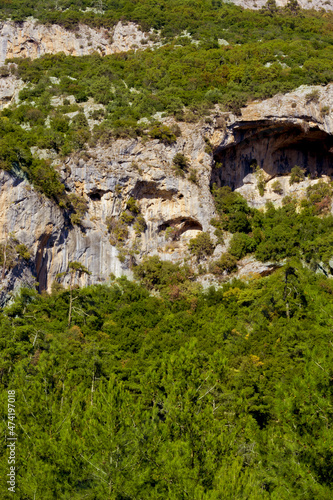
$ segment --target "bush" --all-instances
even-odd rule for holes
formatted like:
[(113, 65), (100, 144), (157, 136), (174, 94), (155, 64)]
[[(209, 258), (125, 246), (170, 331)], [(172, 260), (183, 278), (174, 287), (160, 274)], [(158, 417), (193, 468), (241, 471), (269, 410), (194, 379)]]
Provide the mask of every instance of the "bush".
[(213, 194), (216, 208), (221, 217), (221, 222), (223, 229), (233, 233), (238, 232), (243, 232), (248, 233), (251, 229), (251, 224), (249, 218), (252, 212), (248, 206), (246, 201), (238, 192), (233, 192), (228, 185), (217, 189), (214, 185), (213, 190)]
[(27, 245), (22, 244), (18, 244), (15, 248), (19, 256), (20, 257), (25, 260), (28, 261), (30, 260), (31, 256), (30, 252), (26, 246)]
[(226, 252), (221, 255), (220, 259), (209, 264), (209, 271), (214, 274), (219, 275), (223, 274), (223, 272), (231, 273), (237, 270), (237, 259), (232, 255), (228, 252)]
[(139, 280), (150, 290), (155, 289), (159, 290), (167, 286), (182, 283), (189, 278), (189, 269), (185, 267), (181, 267), (179, 264), (175, 264), (167, 261), (161, 261), (158, 256), (153, 256), (148, 258), (138, 265), (133, 269), (134, 277)]
[(308, 187), (306, 192), (307, 198), (311, 205), (315, 207), (316, 212), (319, 214), (327, 213), (330, 209), (332, 200), (332, 187), (322, 180), (317, 183), (313, 185)]
[(192, 168), (190, 171), (188, 179), (189, 179), (189, 181), (197, 185), (198, 184), (198, 180), (197, 171), (196, 169)]
[(120, 222), (124, 224), (129, 225), (134, 221), (135, 217), (131, 214), (129, 210), (127, 210), (122, 212), (119, 218)]
[(257, 182), (257, 186), (260, 196), (264, 196), (265, 186), (265, 178), (263, 170), (257, 165), (255, 169), (256, 178)]
[(314, 103), (318, 103), (319, 102), (320, 94), (319, 90), (316, 89), (312, 91), (305, 96), (306, 104)]
[(298, 183), (304, 180), (305, 176), (305, 170), (300, 167), (296, 165), (291, 170), (291, 175), (289, 180), (289, 184), (291, 185), (295, 183)]
[(168, 126), (162, 125), (156, 125), (149, 130), (149, 134), (152, 139), (157, 139), (161, 142), (166, 145), (171, 145), (175, 143), (177, 139), (176, 136)]
[(277, 194), (282, 195), (283, 193), (283, 189), (280, 181), (276, 179), (272, 185), (272, 190)]
[(177, 153), (173, 158), (173, 164), (175, 171), (178, 175), (184, 176), (185, 172), (187, 172), (189, 167), (190, 161), (189, 159), (182, 154), (181, 153)]
[(244, 257), (248, 253), (250, 253), (254, 251), (256, 247), (256, 244), (254, 239), (243, 233), (235, 233), (231, 239), (228, 251), (233, 256), (238, 260)]
[(189, 245), (189, 249), (191, 253), (196, 256), (198, 260), (204, 258), (213, 254), (214, 250), (214, 245), (210, 237), (209, 233), (204, 232), (200, 232), (196, 237), (190, 240)]
[(136, 234), (138, 235), (142, 233), (146, 230), (147, 227), (146, 222), (143, 216), (141, 214), (137, 216), (135, 222), (133, 226), (134, 229)]
[(134, 214), (138, 214), (140, 211), (140, 209), (135, 198), (131, 197), (130, 197), (128, 201), (127, 200), (126, 208), (131, 212)]
[(114, 216), (111, 216), (106, 218), (106, 223), (109, 233), (111, 234), (110, 239), (110, 243), (114, 246), (116, 246), (120, 242), (124, 242), (128, 237), (128, 230), (127, 225), (126, 225), (119, 220)]
[(74, 212), (70, 215), (71, 223), (76, 224), (80, 225), (88, 209), (88, 203), (86, 199), (81, 196), (80, 196), (75, 193), (72, 193), (68, 195), (68, 199), (70, 203), (70, 209)]
[(329, 106), (322, 106), (320, 110), (320, 113), (322, 117), (326, 116), (330, 113), (330, 109)]

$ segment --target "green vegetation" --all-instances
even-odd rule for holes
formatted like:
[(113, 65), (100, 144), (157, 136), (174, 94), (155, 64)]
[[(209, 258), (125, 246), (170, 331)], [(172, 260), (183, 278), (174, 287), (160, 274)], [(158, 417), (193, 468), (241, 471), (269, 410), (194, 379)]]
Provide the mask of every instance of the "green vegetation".
[(302, 200), (298, 206), (298, 202), (285, 196), (282, 208), (275, 208), (272, 203), (267, 204), (265, 212), (250, 208), (243, 197), (239, 193), (233, 192), (228, 186), (213, 190), (217, 210), (220, 215), (220, 221), (213, 221), (216, 228), (220, 225), (223, 229), (234, 233), (230, 243), (229, 253), (239, 259), (250, 253), (255, 252), (255, 257), (261, 261), (279, 261), (286, 258), (295, 257), (301, 258), (315, 268), (323, 263), (327, 265), (332, 256), (330, 248), (332, 237), (333, 217), (330, 213), (332, 189), (330, 185), (321, 181), (307, 189), (307, 199)]
[(200, 232), (195, 238), (191, 239), (189, 243), (189, 247), (190, 253), (196, 256), (198, 261), (212, 255), (214, 251), (214, 245), (209, 234), (205, 232)]
[[(137, 237), (127, 255), (124, 245), (132, 228), (138, 237), (147, 228), (137, 200), (129, 197), (119, 216), (106, 219), (111, 243), (117, 247), (120, 261), (128, 260), (138, 284), (114, 278), (111, 284), (78, 289), (79, 277), (91, 274), (81, 263), (72, 261), (54, 284), (50, 295), (24, 289), (0, 315), (0, 396), (5, 409), (8, 389), (16, 391), (17, 499), (128, 500), (132, 499), (209, 500), (296, 500), (331, 499), (333, 478), (332, 425), (332, 345), (333, 281), (328, 278), (333, 246), (332, 186), (322, 181), (308, 188), (301, 203), (285, 196), (281, 209), (267, 203), (265, 212), (250, 208), (243, 197), (227, 187), (213, 189), (218, 216), (213, 222), (218, 243), (223, 243), (223, 230), (233, 233), (227, 253), (207, 266), (217, 281), (237, 270), (237, 261), (252, 252), (259, 261), (277, 261), (281, 267), (269, 277), (234, 280), (203, 292), (192, 268), (151, 257), (136, 265)], [(218, 1), (161, 0), (45, 1), (0, 0), (1, 16), (21, 20), (31, 15), (75, 30), (80, 22), (110, 28), (120, 19), (138, 22), (145, 29), (155, 28), (149, 39), (163, 41), (163, 47), (102, 57), (96, 54), (78, 58), (52, 54), (33, 61), (19, 59), (0, 69), (2, 78), (14, 73), (28, 85), (20, 92), (21, 101), (0, 112), (0, 168), (29, 180), (39, 190), (66, 210), (73, 225), (82, 223), (88, 202), (75, 194), (67, 194), (52, 163), (37, 157), (39, 150), (55, 152), (60, 159), (72, 153), (87, 155), (86, 145), (110, 145), (115, 138), (155, 139), (170, 149), (180, 135), (180, 126), (160, 123), (157, 118), (172, 114), (176, 120), (192, 123), (202, 119), (209, 123), (209, 113), (217, 103), (221, 109), (237, 114), (250, 99), (267, 97), (307, 84), (325, 84), (333, 80), (333, 14), (300, 11), (293, 0), (282, 10), (271, 0), (261, 12), (252, 12)], [(0, 246), (2, 279), (8, 269), (30, 262), (29, 250), (11, 235)], [(212, 256), (215, 246), (208, 232), (200, 232), (188, 245), (198, 262)], [(197, 174), (180, 152), (172, 158), (175, 170), (197, 184)], [(6, 488), (7, 448), (4, 438), (0, 443), (1, 498), (11, 500)], [(305, 171), (296, 165), (291, 171), (291, 183), (304, 180)], [(104, 108), (88, 114), (84, 107), (90, 97)], [(306, 96), (307, 105), (318, 104), (320, 93), (315, 89)], [(257, 171), (258, 190), (264, 195), (265, 183), (261, 170)], [(168, 227), (164, 237), (178, 238), (178, 227)], [(5, 437), (9, 427), (5, 413), (0, 424)], [(206, 153), (211, 154), (214, 148), (206, 137)], [(272, 190), (281, 194), (281, 187), (276, 180)], [(100, 122), (91, 130), (89, 118)], [(64, 277), (70, 285), (67, 290), (60, 282)], [(321, 113), (324, 117), (330, 110), (323, 106)], [(115, 191), (120, 200), (121, 185)], [(207, 271), (201, 262), (199, 273)]]
[(277, 181), (276, 179), (272, 185), (272, 190), (277, 194), (281, 195), (283, 194), (283, 190), (281, 182), (277, 179)]
[(304, 180), (305, 176), (305, 170), (300, 167), (296, 165), (291, 170), (291, 175), (289, 181), (290, 185), (295, 184), (293, 183), (298, 183)]
[[(316, 275), (294, 263), (266, 278), (228, 283), (218, 290), (184, 296), (173, 286), (174, 265), (153, 260), (142, 272), (143, 278), (158, 287), (169, 281), (170, 297), (154, 298), (142, 287), (121, 278), (109, 286), (96, 286), (73, 291), (71, 322), (67, 325), (71, 290), (61, 290), (50, 295), (38, 296), (33, 290), (24, 290), (14, 303), (0, 314), (0, 333), (1, 399), (5, 406), (8, 388), (16, 391), (16, 432), (20, 451), (17, 455), (17, 498), (62, 499), (170, 498), (217, 499), (248, 499), (330, 499), (332, 495), (332, 377), (333, 353), (331, 342), (333, 307), (333, 280)], [(0, 451), (2, 499), (10, 499), (6, 485), (7, 449), (2, 439)], [(7, 421), (5, 416), (1, 422), (2, 432), (6, 433)]]
[[(185, 173), (189, 170), (190, 160), (181, 153), (177, 153), (173, 158), (173, 164), (175, 173), (180, 176), (184, 177)], [(193, 169), (191, 173), (193, 179), (195, 179), (195, 173)], [(193, 175), (193, 171), (194, 173), (194, 178)]]
[(209, 271), (214, 274), (219, 275), (223, 274), (225, 272), (228, 274), (233, 272), (237, 270), (237, 259), (231, 254), (227, 252), (224, 252), (218, 260), (211, 263), (210, 263), (209, 267)]
[[(158, 6), (146, 0), (132, 0), (93, 2), (83, 0), (75, 2), (61, 1), (31, 2), (14, 0), (0, 2), (2, 18), (10, 15), (16, 21), (33, 14), (43, 22), (58, 22), (67, 28), (77, 29), (79, 20), (97, 26), (111, 26), (120, 19), (138, 22), (146, 29), (160, 30), (164, 46), (157, 48), (102, 57), (96, 54), (83, 57), (67, 57), (62, 54), (44, 56), (36, 60), (18, 59), (0, 70), (3, 77), (13, 72), (28, 84), (20, 93), (21, 103), (1, 111), (0, 168), (22, 170), (36, 188), (57, 200), (63, 189), (54, 168), (32, 156), (30, 148), (52, 150), (61, 156), (84, 149), (87, 143), (94, 145), (99, 141), (106, 146), (115, 138), (137, 137), (154, 138), (167, 145), (174, 144), (180, 132), (178, 127), (170, 127), (157, 122), (155, 116), (172, 115), (178, 120), (194, 122), (206, 117), (215, 104), (236, 114), (247, 101), (289, 91), (303, 84), (326, 84), (332, 80), (333, 71), (332, 54), (333, 40), (331, 27), (333, 20), (332, 13), (300, 12), (296, 8), (276, 9), (271, 5), (259, 12), (244, 11), (238, 7), (218, 1), (188, 2), (181, 0), (161, 1)], [(91, 97), (106, 108), (89, 114), (100, 123), (91, 131), (81, 106)], [(318, 89), (308, 93), (307, 103), (317, 102), (319, 97)], [(58, 105), (52, 105), (51, 97), (65, 97), (64, 101)], [(229, 45), (219, 42), (223, 33)], [(213, 148), (208, 140), (206, 150), (210, 154)], [(70, 105), (69, 96), (74, 96), (76, 103)], [(85, 8), (93, 8), (104, 13), (98, 13)], [(194, 183), (196, 178), (193, 172), (190, 178)], [(77, 116), (66, 116), (77, 111)], [(149, 35), (156, 40), (156, 33)], [(324, 106), (323, 114), (329, 113)]]
[(119, 217), (115, 216), (109, 216), (106, 220), (107, 227), (110, 234), (110, 241), (112, 245), (120, 247), (117, 249), (120, 250), (122, 246), (128, 238), (129, 234), (128, 227), (132, 225), (137, 236), (144, 232), (147, 226), (144, 218), (140, 212), (140, 208), (137, 201), (131, 196), (126, 203), (126, 209), (121, 213)]

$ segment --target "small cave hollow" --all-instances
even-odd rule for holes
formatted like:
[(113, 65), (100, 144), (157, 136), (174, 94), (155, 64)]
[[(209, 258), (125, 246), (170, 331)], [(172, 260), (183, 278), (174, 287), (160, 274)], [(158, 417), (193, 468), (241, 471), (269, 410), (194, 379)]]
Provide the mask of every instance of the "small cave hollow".
[(271, 178), (283, 175), (288, 175), (293, 167), (297, 165), (305, 170), (305, 174), (315, 178), (325, 175), (333, 176), (333, 137), (318, 128), (310, 128), (307, 123), (301, 125), (292, 123), (273, 123), (269, 121), (263, 122), (250, 122), (242, 123), (234, 128), (234, 136), (235, 140), (231, 145), (218, 147), (214, 153), (214, 162), (215, 168), (212, 169), (211, 184), (215, 184), (219, 187), (227, 185), (234, 189), (241, 187), (246, 176), (254, 172), (257, 166), (265, 171)]
[(177, 194), (177, 190), (171, 189), (170, 190), (166, 189), (161, 189), (158, 183), (153, 181), (138, 181), (130, 194), (136, 199), (151, 199), (160, 198), (164, 200), (172, 200), (173, 196)]
[(158, 231), (159, 233), (166, 230), (166, 229), (170, 228), (174, 229), (172, 236), (172, 240), (178, 240), (185, 232), (190, 231), (202, 231), (203, 229), (202, 225), (196, 220), (192, 218), (188, 217), (178, 217), (164, 222), (158, 226)]
[(100, 201), (102, 197), (105, 193), (105, 191), (101, 190), (94, 190), (88, 194), (89, 198), (93, 201)]

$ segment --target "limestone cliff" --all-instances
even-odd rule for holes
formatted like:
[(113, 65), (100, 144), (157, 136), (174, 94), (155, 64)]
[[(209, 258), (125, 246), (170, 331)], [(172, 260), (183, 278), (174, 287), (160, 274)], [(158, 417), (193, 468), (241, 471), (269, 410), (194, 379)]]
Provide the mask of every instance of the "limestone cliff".
[(61, 52), (67, 55), (80, 56), (91, 54), (97, 52), (102, 55), (105, 55), (152, 46), (153, 42), (149, 39), (147, 34), (142, 32), (134, 23), (122, 24), (120, 21), (113, 29), (109, 30), (103, 28), (99, 29), (94, 29), (82, 24), (76, 32), (69, 31), (58, 25), (43, 25), (34, 20), (29, 20), (22, 23), (6, 22), (0, 23), (0, 65), (3, 64), (6, 58), (23, 57), (30, 57), (32, 60), (46, 54), (53, 54)]
[[(241, 192), (253, 206), (261, 207), (268, 199), (279, 204), (285, 194), (302, 195), (307, 186), (322, 177), (329, 179), (333, 172), (333, 120), (330, 114), (333, 104), (333, 84), (326, 87), (301, 88), (285, 96), (277, 96), (262, 102), (254, 102), (243, 109), (240, 117), (216, 110), (208, 123), (191, 124), (179, 123), (181, 133), (174, 145), (164, 145), (155, 140), (144, 142), (140, 139), (116, 140), (111, 145), (89, 149), (82, 154), (70, 157), (65, 161), (54, 160), (67, 190), (85, 198), (88, 208), (81, 225), (73, 225), (68, 217), (58, 206), (35, 191), (26, 180), (4, 171), (0, 171), (0, 242), (4, 242), (11, 233), (21, 243), (27, 245), (32, 257), (25, 266), (21, 265), (6, 274), (2, 284), (4, 294), (21, 282), (38, 281), (40, 290), (49, 290), (57, 274), (66, 271), (69, 261), (79, 261), (93, 273), (81, 278), (81, 285), (106, 281), (111, 273), (116, 275), (131, 274), (130, 265), (134, 260), (138, 262), (146, 255), (158, 255), (163, 259), (178, 261), (188, 258), (188, 241), (201, 231), (214, 232), (209, 222), (214, 215), (214, 205), (210, 189), (213, 183), (220, 185), (227, 184)], [(141, 236), (137, 236), (131, 225), (122, 249), (116, 248), (108, 233), (107, 218), (119, 216), (131, 196), (136, 199), (147, 226)], [(183, 178), (176, 175), (172, 161), (177, 152), (189, 157), (191, 168), (197, 172), (197, 183), (192, 182), (188, 174)], [(305, 167), (309, 176), (304, 182), (290, 186), (288, 180), (290, 169), (296, 164)], [(253, 164), (260, 166), (266, 180), (265, 196), (259, 196)], [(277, 177), (281, 180), (283, 191), (277, 195), (271, 188), (272, 180)], [(177, 231), (177, 241), (169, 239), (168, 228)], [(214, 145), (213, 154), (207, 153), (207, 139)], [(224, 249), (218, 246), (214, 258)], [(164, 122), (171, 125), (170, 118)]]

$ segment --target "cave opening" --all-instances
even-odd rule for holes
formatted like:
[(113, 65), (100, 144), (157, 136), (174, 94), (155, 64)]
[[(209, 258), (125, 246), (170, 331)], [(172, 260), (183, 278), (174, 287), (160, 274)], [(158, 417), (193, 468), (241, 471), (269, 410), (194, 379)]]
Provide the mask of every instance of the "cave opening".
[(105, 193), (105, 191), (101, 190), (95, 190), (92, 192), (88, 193), (89, 198), (93, 201), (100, 201), (102, 197)]
[(244, 178), (249, 174), (254, 173), (256, 168), (263, 169), (271, 178), (290, 174), (291, 169), (297, 165), (305, 170), (305, 175), (315, 178), (325, 175), (333, 176), (333, 137), (316, 126), (311, 127), (306, 123), (299, 124), (291, 123), (273, 123), (269, 121), (245, 122), (234, 126), (234, 140), (232, 144), (218, 147), (214, 153), (214, 162), (215, 168), (212, 169), (211, 184), (215, 184), (219, 187), (226, 185), (230, 186), (233, 190), (242, 186)]
[(203, 229), (202, 225), (196, 220), (190, 217), (180, 217), (166, 221), (159, 225), (158, 229), (158, 233), (162, 232), (169, 228), (173, 228), (174, 230), (172, 237), (172, 239), (177, 240), (179, 239), (181, 235), (188, 231), (202, 231)]

